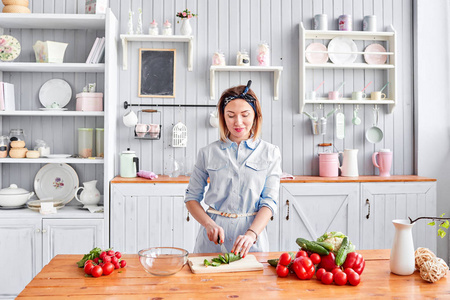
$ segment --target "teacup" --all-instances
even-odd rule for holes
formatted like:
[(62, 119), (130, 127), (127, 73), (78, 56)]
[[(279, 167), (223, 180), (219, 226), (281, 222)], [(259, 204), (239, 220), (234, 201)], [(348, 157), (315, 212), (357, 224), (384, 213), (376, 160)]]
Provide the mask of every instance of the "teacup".
[(316, 100), (316, 91), (311, 91), (307, 93), (306, 98), (306, 99), (311, 100)]
[(160, 130), (160, 125), (158, 124), (149, 124), (150, 130), (149, 128), (149, 133), (150, 137), (155, 138), (159, 136)]
[(144, 134), (150, 130), (150, 125), (148, 124), (136, 124), (135, 129), (136, 133), (144, 133)]
[(386, 98), (386, 94), (383, 93), (379, 91), (375, 91), (371, 93), (371, 100), (384, 100)]
[(361, 91), (356, 91), (352, 93), (352, 100), (362, 100), (366, 98), (366, 94)]
[(328, 94), (328, 99), (331, 100), (339, 100), (342, 96), (342, 94), (338, 91), (330, 91)]

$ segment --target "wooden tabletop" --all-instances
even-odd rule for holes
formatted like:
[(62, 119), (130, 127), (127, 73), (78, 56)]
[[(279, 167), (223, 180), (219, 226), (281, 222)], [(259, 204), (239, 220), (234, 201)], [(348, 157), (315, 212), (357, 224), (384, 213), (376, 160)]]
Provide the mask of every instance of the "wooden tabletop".
[(295, 275), (291, 274), (286, 278), (277, 277), (275, 269), (267, 264), (267, 259), (278, 258), (281, 252), (263, 253), (252, 253), (265, 266), (263, 271), (231, 273), (201, 274), (192, 274), (187, 264), (181, 271), (174, 275), (165, 277), (157, 277), (146, 273), (140, 264), (137, 255), (123, 255), (128, 264), (126, 268), (115, 271), (110, 275), (97, 278), (85, 277), (82, 268), (77, 268), (75, 263), (83, 256), (79, 255), (58, 255), (26, 286), (17, 299), (58, 299), (65, 298), (88, 299), (224, 299), (232, 298), (247, 299), (295, 299), (304, 298), (353, 299), (376, 298), (380, 299), (393, 298), (425, 298), (442, 299), (450, 297), (450, 281), (447, 276), (433, 284), (423, 281), (417, 272), (409, 276), (398, 276), (390, 273), (389, 264), (389, 250), (361, 250), (360, 253), (365, 257), (366, 266), (361, 278), (361, 283), (357, 286), (350, 286), (324, 285), (314, 278), (310, 280), (299, 280)]
[[(281, 183), (340, 183), (363, 182), (411, 182), (432, 181), (436, 181), (436, 179), (414, 175), (395, 175), (387, 177), (365, 175), (354, 177), (330, 177), (308, 176), (304, 176), (294, 175), (294, 179), (281, 179)], [(132, 178), (125, 178), (117, 176), (110, 182), (114, 184), (121, 183), (148, 183), (152, 184), (161, 183), (189, 183), (189, 178), (191, 177), (186, 176), (170, 177), (166, 175), (158, 175), (158, 178), (152, 180), (140, 177)]]

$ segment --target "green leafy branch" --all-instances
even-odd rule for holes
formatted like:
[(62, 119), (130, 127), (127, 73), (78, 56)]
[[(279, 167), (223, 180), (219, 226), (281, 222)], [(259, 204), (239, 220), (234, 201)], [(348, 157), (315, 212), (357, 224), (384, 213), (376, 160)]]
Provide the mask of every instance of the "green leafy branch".
[(432, 220), (432, 222), (427, 223), (427, 225), (434, 226), (436, 225), (436, 221), (441, 221), (438, 227), (438, 235), (442, 238), (444, 238), (446, 235), (446, 229), (449, 229), (450, 225), (449, 218), (444, 217), (445, 213), (444, 213), (437, 217), (420, 217), (413, 220), (409, 217), (407, 218), (409, 219), (411, 224), (421, 219), (425, 219)]

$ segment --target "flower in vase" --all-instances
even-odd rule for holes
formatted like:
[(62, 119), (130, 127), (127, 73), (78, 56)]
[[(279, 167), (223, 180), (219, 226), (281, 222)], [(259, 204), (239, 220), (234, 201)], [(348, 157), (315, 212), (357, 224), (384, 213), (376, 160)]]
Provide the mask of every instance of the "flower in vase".
[[(192, 13), (187, 9), (183, 10), (185, 11), (179, 12), (176, 14), (176, 17), (178, 17), (182, 19), (190, 19), (194, 17), (197, 17), (198, 15), (199, 14)], [(176, 22), (179, 23), (179, 20)]]

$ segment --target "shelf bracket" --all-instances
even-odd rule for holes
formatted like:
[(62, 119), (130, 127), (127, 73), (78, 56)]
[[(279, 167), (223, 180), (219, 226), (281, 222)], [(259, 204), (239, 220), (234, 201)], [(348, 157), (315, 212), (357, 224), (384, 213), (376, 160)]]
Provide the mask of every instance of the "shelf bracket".
[(275, 71), (274, 72), (274, 100), (279, 100), (279, 82), (281, 74), (281, 70), (277, 70)]
[(127, 48), (128, 42), (126, 38), (122, 38), (122, 42), (123, 58), (123, 65), (122, 69), (125, 70), (127, 70)]

